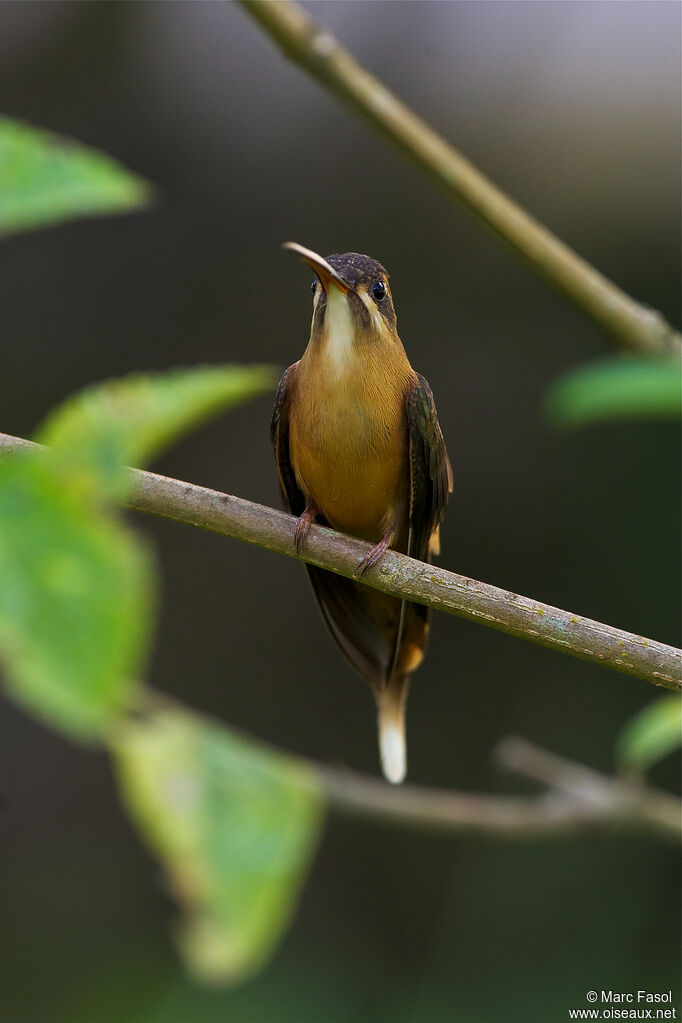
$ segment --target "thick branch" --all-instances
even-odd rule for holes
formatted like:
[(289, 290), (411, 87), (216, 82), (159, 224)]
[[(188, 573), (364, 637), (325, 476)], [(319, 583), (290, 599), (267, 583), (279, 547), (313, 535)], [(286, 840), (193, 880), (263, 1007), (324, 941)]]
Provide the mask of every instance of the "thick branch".
[[(392, 595), (414, 601), (579, 658), (675, 691), (681, 690), (682, 650), (615, 628), (407, 557), (389, 549), (380, 563), (363, 577), (365, 584)], [(131, 490), (126, 503), (133, 508), (246, 541), (294, 558), (299, 557), (295, 549), (292, 517), (280, 511), (182, 481), (130, 469)], [(301, 560), (357, 580), (358, 566), (370, 548), (368, 544), (316, 525), (311, 526)], [(28, 441), (0, 434), (0, 454), (35, 446)]]
[(466, 159), (396, 97), (383, 84), (359, 65), (326, 28), (312, 20), (301, 7), (289, 0), (240, 0), (241, 4), (272, 37), (285, 54), (355, 112), (362, 116), (471, 210), (527, 260), (534, 270), (612, 335), (625, 349), (649, 353), (679, 351), (682, 340), (678, 332), (657, 312), (639, 304), (579, 256), (495, 186)]

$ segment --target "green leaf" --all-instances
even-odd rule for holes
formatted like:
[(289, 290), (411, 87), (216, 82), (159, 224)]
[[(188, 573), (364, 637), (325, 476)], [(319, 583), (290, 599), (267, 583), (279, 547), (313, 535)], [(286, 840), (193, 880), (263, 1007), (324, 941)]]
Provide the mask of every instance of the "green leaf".
[(72, 465), (79, 465), (101, 491), (118, 497), (125, 488), (125, 465), (141, 465), (178, 437), (215, 414), (272, 388), (276, 381), (276, 370), (267, 366), (226, 366), (170, 370), (156, 374), (134, 375), (88, 388), (67, 402), (49, 416), (36, 438), (56, 451), (67, 454)]
[(150, 202), (151, 186), (109, 157), (70, 140), (7, 118), (1, 117), (0, 122), (0, 235), (43, 226), (79, 216), (115, 213), (143, 207)]
[(112, 716), (124, 708), (134, 696), (134, 682), (146, 650), (153, 603), (153, 580), (148, 556), (127, 531), (100, 512), (96, 513), (43, 452), (17, 455), (0, 463), (0, 664), (4, 665), (7, 685), (18, 700), (47, 721), (80, 737), (101, 736)]
[(122, 799), (151, 849), (164, 862), (173, 891), (185, 909), (185, 918), (177, 937), (189, 969), (201, 980), (216, 983), (234, 982), (251, 974), (264, 963), (290, 920), (317, 839), (321, 815), (322, 800), (313, 774), (285, 757), (265, 752), (241, 737), (180, 710), (160, 708), (145, 719), (123, 724), (113, 741)]
[(561, 376), (550, 388), (545, 400), (545, 413), (556, 426), (573, 427), (597, 421), (647, 419), (678, 419), (682, 413), (682, 385), (679, 359), (613, 358), (581, 366)]
[(80, 736), (101, 736), (115, 715), (133, 700), (142, 671), (152, 620), (154, 584), (148, 558), (133, 536), (122, 528), (107, 509), (106, 499), (121, 495), (128, 481), (123, 464), (148, 458), (180, 434), (215, 412), (273, 385), (273, 371), (266, 367), (214, 367), (127, 378), (92, 388), (73, 398), (51, 415), (39, 436), (51, 449), (14, 456), (0, 466), (0, 660), (4, 660), (9, 683), (16, 698), (54, 724)]
[(617, 759), (622, 768), (630, 771), (643, 772), (656, 762), (677, 748), (682, 740), (682, 703), (678, 695), (666, 695), (647, 706), (625, 726), (619, 738), (617, 748)]

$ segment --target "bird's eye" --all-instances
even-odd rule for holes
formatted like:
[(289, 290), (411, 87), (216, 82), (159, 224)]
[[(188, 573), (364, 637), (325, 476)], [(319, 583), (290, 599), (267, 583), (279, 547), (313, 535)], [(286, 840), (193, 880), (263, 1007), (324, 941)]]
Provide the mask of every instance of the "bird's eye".
[(372, 287), (372, 292), (375, 299), (378, 302), (384, 299), (387, 292), (385, 283), (381, 280), (378, 280)]
[(318, 282), (318, 281), (315, 277), (311, 283), (311, 291), (314, 296), (315, 293), (317, 288)]

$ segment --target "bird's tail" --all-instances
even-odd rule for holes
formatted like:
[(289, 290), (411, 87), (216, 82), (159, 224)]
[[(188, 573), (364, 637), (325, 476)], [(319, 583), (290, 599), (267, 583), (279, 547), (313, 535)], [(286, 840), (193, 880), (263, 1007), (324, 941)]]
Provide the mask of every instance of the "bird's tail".
[(406, 699), (409, 686), (409, 675), (406, 673), (392, 678), (383, 690), (376, 691), (378, 718), (379, 746), (383, 773), (388, 781), (395, 784), (401, 783), (405, 779), (407, 765), (406, 757), (405, 718)]

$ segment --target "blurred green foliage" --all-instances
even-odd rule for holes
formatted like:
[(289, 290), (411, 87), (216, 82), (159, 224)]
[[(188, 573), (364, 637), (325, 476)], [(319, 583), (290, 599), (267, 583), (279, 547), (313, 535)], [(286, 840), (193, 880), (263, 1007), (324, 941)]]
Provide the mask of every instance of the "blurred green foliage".
[(140, 542), (125, 530), (106, 507), (106, 498), (122, 496), (126, 480), (125, 463), (141, 463), (176, 437), (208, 416), (273, 386), (274, 372), (266, 367), (227, 367), (169, 371), (165, 374), (132, 377), (95, 386), (60, 406), (38, 432), (38, 439), (50, 446), (50, 453), (23, 453), (0, 467), (0, 570), (4, 583), (0, 597), (0, 634), (15, 694), (42, 717), (80, 737), (102, 732), (111, 714), (123, 708), (134, 695), (133, 679), (140, 676), (153, 618), (155, 582), (149, 557)]
[(614, 357), (580, 366), (562, 375), (551, 387), (546, 397), (545, 409), (549, 419), (557, 426), (576, 427), (599, 421), (620, 420), (661, 420), (680, 417), (682, 413), (682, 383), (679, 358), (620, 358)]
[(174, 890), (189, 912), (178, 943), (192, 971), (204, 980), (227, 981), (249, 974), (261, 965), (289, 920), (316, 835), (322, 801), (311, 774), (181, 710), (162, 710), (134, 720), (123, 714), (145, 703), (140, 681), (154, 616), (155, 571), (140, 540), (119, 523), (110, 502), (124, 495), (126, 478), (123, 460), (140, 462), (207, 416), (273, 386), (273, 371), (267, 367), (226, 366), (139, 376), (92, 387), (54, 412), (38, 435), (50, 448), (23, 451), (0, 464), (0, 661), (4, 665), (12, 694), (32, 712), (72, 735), (102, 739), (115, 753), (124, 801), (153, 850), (166, 862)]
[(113, 743), (125, 803), (154, 852), (166, 863), (174, 892), (187, 907), (187, 920), (179, 936), (179, 944), (194, 974), (203, 980), (224, 982), (247, 975), (259, 968), (290, 918), (302, 878), (314, 846), (322, 801), (310, 774), (284, 757), (265, 753), (255, 745), (177, 709), (163, 709), (140, 721), (128, 721), (120, 728)]
[(617, 757), (620, 767), (629, 772), (643, 772), (659, 760), (679, 747), (682, 740), (682, 704), (679, 696), (673, 694), (664, 696), (648, 705), (626, 725), (619, 738), (617, 749)]
[[(682, 378), (679, 358), (616, 358), (587, 363), (565, 373), (552, 385), (545, 397), (545, 412), (550, 422), (559, 427), (576, 427), (598, 422), (678, 419), (682, 414)], [(673, 695), (663, 697), (649, 704), (624, 727), (617, 743), (616, 758), (621, 770), (632, 773), (640, 773), (680, 746), (682, 739), (680, 697)]]
[(134, 175), (108, 156), (73, 141), (5, 117), (0, 117), (0, 235), (41, 227), (74, 217), (127, 211), (147, 206), (151, 199), (152, 190), (148, 183)]
[(65, 462), (57, 462), (40, 451), (21, 454), (0, 464), (0, 644), (0, 655), (13, 695), (31, 711), (73, 735), (87, 737), (103, 733), (112, 715), (122, 710), (131, 699), (147, 645), (153, 610), (154, 583), (150, 560), (142, 545), (90, 496), (83, 493), (79, 477), (70, 476)]
[[(50, 450), (29, 449), (0, 463), (0, 657), (12, 695), (29, 710), (73, 737), (103, 740), (114, 754), (124, 801), (153, 850), (166, 862), (176, 895), (188, 909), (179, 944), (195, 975), (210, 981), (235, 979), (258, 969), (288, 922), (317, 831), (322, 800), (312, 779), (301, 769), (181, 710), (158, 710), (143, 720), (125, 715), (144, 701), (141, 681), (154, 618), (157, 579), (152, 559), (140, 540), (122, 525), (110, 502), (124, 496), (128, 484), (127, 465), (140, 465), (191, 428), (219, 412), (273, 387), (277, 377), (272, 367), (215, 366), (135, 376), (92, 386), (54, 410), (35, 437)], [(0, 119), (0, 230), (6, 233), (92, 212), (109, 212), (144, 205), (151, 189), (105, 156), (9, 120)]]
[(274, 387), (278, 374), (274, 368), (265, 366), (209, 366), (169, 370), (160, 375), (132, 375), (122, 379), (109, 381), (87, 388), (48, 416), (35, 439), (48, 446), (61, 458), (65, 455), (70, 469), (81, 468), (95, 495), (114, 497), (121, 496), (126, 486), (126, 466), (143, 464), (189, 430), (196, 427), (214, 415)]

